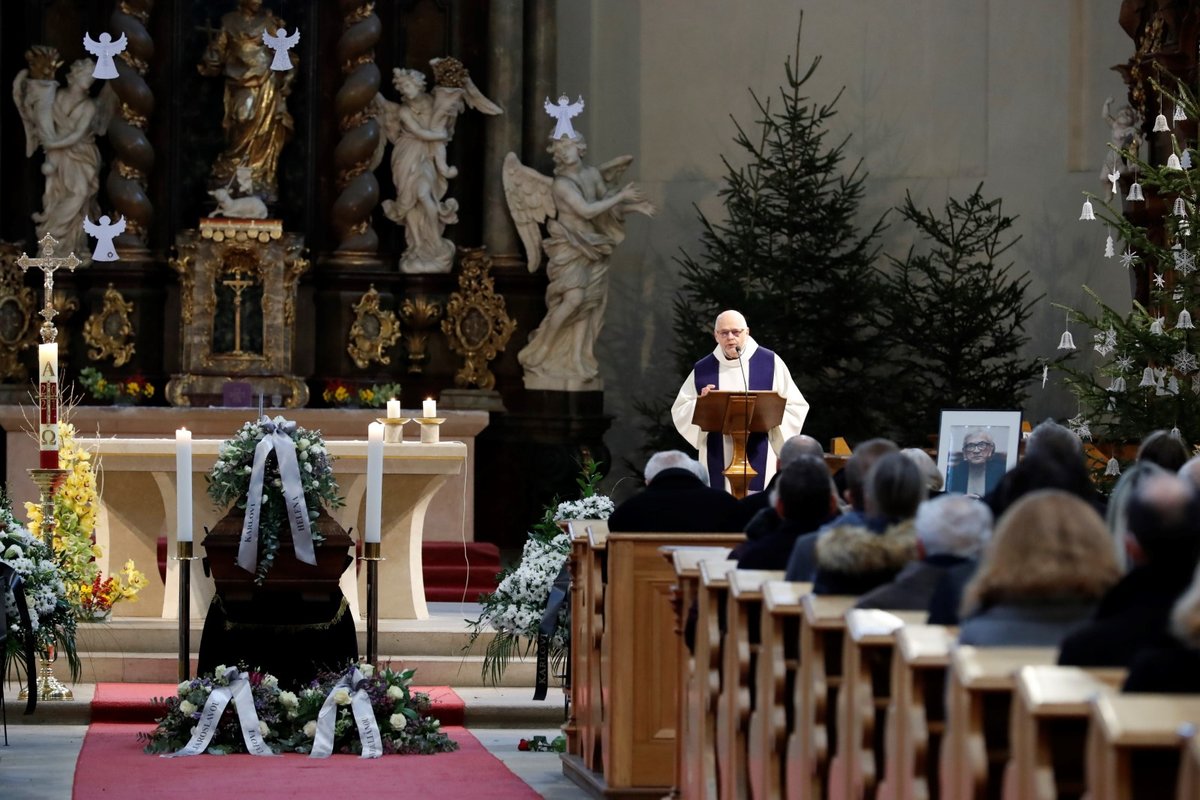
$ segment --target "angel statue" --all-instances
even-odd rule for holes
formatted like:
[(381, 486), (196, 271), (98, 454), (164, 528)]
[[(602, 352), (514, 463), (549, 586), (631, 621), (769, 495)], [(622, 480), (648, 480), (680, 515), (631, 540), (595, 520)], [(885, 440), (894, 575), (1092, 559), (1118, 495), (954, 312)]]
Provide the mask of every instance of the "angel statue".
[(26, 156), (31, 157), (40, 145), (45, 155), (41, 170), (45, 178), (41, 211), (32, 214), (38, 238), (49, 234), (59, 241), (63, 252), (77, 252), (81, 258), (88, 258), (87, 238), (82, 224), (88, 216), (96, 216), (99, 210), (96, 199), (99, 186), (100, 154), (95, 138), (105, 132), (112, 115), (112, 103), (90, 96), (95, 63), (90, 59), (76, 60), (69, 69), (66, 88), (61, 87), (54, 75), (61, 62), (54, 48), (36, 46), (25, 54), (31, 69), (19, 71), (13, 85), (13, 96), (24, 126), (27, 146)]
[[(393, 85), (400, 94), (402, 102), (396, 103), (376, 94), (374, 105), (381, 119), (387, 142), (392, 143), (391, 170), (397, 197), (382, 203), (385, 217), (405, 228), (406, 249), (399, 263), (403, 273), (450, 273), (455, 249), (453, 243), (443, 237), (445, 226), (457, 222), (458, 202), (453, 199), (443, 200), (449, 182), (459, 171), (446, 162), (446, 145), (453, 137), (456, 118), (468, 107), (489, 115), (499, 115), (503, 110), (483, 95), (473, 83), (462, 63), (452, 57), (431, 60), (436, 85), (431, 93), (425, 91), (425, 76), (417, 70), (393, 69)], [(372, 169), (382, 160), (384, 143), (382, 139)]]
[[(587, 147), (583, 135), (553, 139), (547, 149), (554, 161), (554, 177), (545, 176), (523, 165), (513, 152), (506, 155), (502, 175), (508, 207), (527, 254), (529, 270), (533, 273), (540, 266), (543, 248), (548, 258), (547, 314), (518, 355), (526, 388), (574, 391), (603, 389), (593, 348), (603, 324), (607, 295), (609, 257), (624, 238), (625, 215), (632, 211), (652, 216), (657, 210), (631, 182), (620, 189), (610, 188), (632, 162), (632, 156), (620, 156), (596, 168), (582, 163)], [(548, 236), (541, 240), (539, 225), (544, 222)]]

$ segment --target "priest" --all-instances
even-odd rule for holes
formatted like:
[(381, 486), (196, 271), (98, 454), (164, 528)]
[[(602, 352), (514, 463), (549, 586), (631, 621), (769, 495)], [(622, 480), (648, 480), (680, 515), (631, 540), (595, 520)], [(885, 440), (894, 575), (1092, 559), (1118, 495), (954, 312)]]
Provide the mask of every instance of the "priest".
[(753, 469), (758, 473), (750, 482), (749, 491), (761, 491), (775, 472), (776, 457), (768, 457), (768, 448), (777, 456), (784, 442), (800, 432), (809, 407), (781, 358), (773, 352), (758, 345), (750, 335), (745, 317), (738, 311), (726, 310), (717, 317), (713, 332), (717, 345), (713, 352), (698, 361), (680, 389), (672, 408), (672, 416), (676, 427), (682, 436), (700, 451), (700, 459), (708, 468), (711, 485), (715, 488), (731, 489), (723, 474), (732, 457), (733, 448), (732, 437), (711, 435), (692, 423), (697, 399), (713, 390), (728, 391), (761, 390), (774, 391), (787, 399), (782, 423), (765, 434), (753, 432), (747, 440), (747, 455)]

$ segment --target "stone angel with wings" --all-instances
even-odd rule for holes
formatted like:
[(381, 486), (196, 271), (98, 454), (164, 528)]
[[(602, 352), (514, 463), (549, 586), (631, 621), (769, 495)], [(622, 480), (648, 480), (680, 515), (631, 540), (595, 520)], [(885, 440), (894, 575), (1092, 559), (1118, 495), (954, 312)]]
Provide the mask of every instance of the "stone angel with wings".
[[(603, 323), (607, 297), (609, 260), (615, 248), (624, 240), (625, 215), (631, 211), (651, 216), (657, 211), (632, 182), (616, 189), (613, 185), (633, 161), (632, 156), (621, 156), (595, 168), (582, 162), (588, 146), (582, 135), (554, 138), (548, 148), (555, 163), (553, 178), (523, 165), (513, 152), (506, 155), (502, 175), (508, 207), (523, 244), (531, 273), (539, 268), (544, 250), (547, 260), (546, 316), (517, 356), (524, 369), (526, 388), (568, 391), (588, 391), (602, 389), (594, 347)], [(547, 236), (543, 240), (540, 227), (544, 222)]]

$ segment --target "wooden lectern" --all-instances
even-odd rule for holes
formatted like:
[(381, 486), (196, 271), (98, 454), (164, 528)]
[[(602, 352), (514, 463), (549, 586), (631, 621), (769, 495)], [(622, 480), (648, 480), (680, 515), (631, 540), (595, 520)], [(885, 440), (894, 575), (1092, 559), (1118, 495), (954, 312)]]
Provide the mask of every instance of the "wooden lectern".
[(733, 441), (733, 455), (723, 474), (729, 481), (733, 495), (739, 499), (746, 496), (751, 479), (758, 474), (749, 464), (746, 451), (746, 442), (750, 433), (766, 433), (781, 424), (787, 399), (773, 391), (714, 391), (698, 398), (692, 420), (703, 431), (720, 436), (729, 435)]

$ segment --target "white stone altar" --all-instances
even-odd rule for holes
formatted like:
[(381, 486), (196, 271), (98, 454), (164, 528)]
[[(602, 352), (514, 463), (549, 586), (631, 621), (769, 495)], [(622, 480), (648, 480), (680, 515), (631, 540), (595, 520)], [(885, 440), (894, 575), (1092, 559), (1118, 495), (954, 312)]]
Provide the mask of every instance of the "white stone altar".
[[(205, 478), (223, 441), (256, 413), (249, 409), (121, 408), (77, 407), (71, 415), (80, 443), (100, 460), (99, 485), (102, 502), (95, 535), (104, 552), (101, 566), (106, 574), (132, 557), (151, 581), (136, 601), (117, 604), (113, 616), (178, 618), (178, 564), (175, 560), (175, 429), (186, 426), (193, 434), (193, 495), (195, 554), (203, 557), (203, 532), (226, 513), (207, 498)], [(383, 499), (380, 619), (423, 619), (427, 617), (421, 562), (422, 540), (473, 541), (473, 437), (488, 423), (486, 412), (447, 412), (439, 444), (419, 444), (417, 422), (406, 424), (404, 443), (385, 445)], [(330, 514), (359, 541), (363, 527), (367, 426), (381, 411), (312, 410), (266, 410), (268, 414), (282, 413), (305, 428), (322, 430), (334, 462), (334, 471), (347, 504)], [(2, 407), (0, 421), (6, 432), (7, 484), (19, 517), (25, 500), (36, 499), (36, 490), (24, 469), (37, 461), (36, 442), (26, 431), (22, 407)], [(213, 593), (213, 581), (204, 575), (198, 558), (192, 565), (191, 617), (203, 620)], [(342, 578), (342, 586), (356, 619), (365, 604), (365, 568), (356, 579), (353, 565)], [(168, 537), (166, 585), (156, 579), (158, 537)], [(96, 430), (113, 436), (87, 436)], [(147, 435), (146, 430), (159, 430), (159, 436)]]

